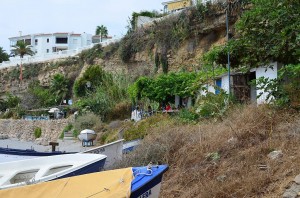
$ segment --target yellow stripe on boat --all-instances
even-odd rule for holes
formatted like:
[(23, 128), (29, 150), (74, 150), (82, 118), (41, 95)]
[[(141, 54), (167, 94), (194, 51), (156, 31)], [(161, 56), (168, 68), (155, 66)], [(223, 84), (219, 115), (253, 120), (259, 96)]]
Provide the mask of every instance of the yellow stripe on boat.
[(132, 168), (126, 168), (122, 169), (119, 169), (88, 174), (61, 179), (52, 181), (25, 186), (2, 190), (0, 190), (0, 197), (11, 198), (21, 197), (24, 198), (90, 198), (121, 198), (130, 197), (131, 185), (132, 180), (134, 179), (132, 171)]

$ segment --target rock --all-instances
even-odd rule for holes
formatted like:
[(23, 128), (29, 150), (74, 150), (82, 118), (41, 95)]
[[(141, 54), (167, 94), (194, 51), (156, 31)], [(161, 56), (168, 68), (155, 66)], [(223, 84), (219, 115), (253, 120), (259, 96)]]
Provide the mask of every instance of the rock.
[(222, 182), (224, 182), (226, 179), (226, 175), (221, 175), (217, 177), (217, 181)]
[(297, 175), (294, 179), (294, 181), (295, 183), (300, 185), (300, 175)]
[(284, 198), (295, 198), (297, 197), (299, 192), (300, 192), (300, 185), (298, 185), (294, 183), (289, 189), (284, 192), (283, 197)]
[(273, 160), (276, 159), (283, 157), (283, 154), (281, 150), (277, 150), (279, 151), (273, 151), (268, 154), (268, 157)]
[(227, 142), (230, 144), (234, 145), (237, 144), (238, 140), (237, 138), (231, 137)]

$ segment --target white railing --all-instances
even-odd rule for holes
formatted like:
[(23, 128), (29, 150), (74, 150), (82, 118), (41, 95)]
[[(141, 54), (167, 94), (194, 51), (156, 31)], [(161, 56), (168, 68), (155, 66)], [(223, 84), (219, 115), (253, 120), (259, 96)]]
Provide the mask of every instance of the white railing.
[[(92, 48), (94, 46), (99, 43), (93, 43), (93, 44), (75, 49), (69, 50), (65, 50), (57, 52), (49, 53), (41, 55), (28, 56), (24, 56), (22, 59), (18, 57), (11, 57), (9, 61), (5, 61), (1, 63), (0, 64), (0, 69), (6, 68), (9, 67), (13, 67), (21, 64), (21, 60), (22, 62), (22, 64), (26, 64), (43, 62), (52, 60), (57, 59), (70, 57), (75, 56), (84, 50)], [(111, 39), (106, 41), (100, 42), (100, 44), (104, 47), (110, 44), (111, 43), (119, 41), (121, 39)]]

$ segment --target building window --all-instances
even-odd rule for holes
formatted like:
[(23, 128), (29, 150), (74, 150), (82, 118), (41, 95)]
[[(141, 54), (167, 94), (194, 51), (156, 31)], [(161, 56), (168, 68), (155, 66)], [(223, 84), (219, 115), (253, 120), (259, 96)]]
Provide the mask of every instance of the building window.
[(47, 49), (47, 53), (49, 53), (49, 49)]
[(78, 39), (73, 39), (73, 44), (78, 44)]
[(35, 45), (38, 45), (38, 39), (35, 39)]
[(56, 37), (56, 44), (67, 44), (68, 42), (68, 38), (66, 37)]
[(25, 44), (27, 45), (31, 45), (31, 39), (25, 39)]
[(49, 43), (49, 38), (47, 38), (47, 43)]

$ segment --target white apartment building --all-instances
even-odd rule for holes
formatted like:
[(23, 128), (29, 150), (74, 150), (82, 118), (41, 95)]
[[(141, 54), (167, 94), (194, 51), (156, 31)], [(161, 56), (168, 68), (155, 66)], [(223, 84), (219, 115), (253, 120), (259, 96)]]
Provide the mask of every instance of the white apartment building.
[(58, 52), (66, 50), (73, 50), (87, 46), (91, 45), (92, 43), (92, 38), (93, 38), (91, 34), (83, 33), (82, 34), (68, 33), (59, 32), (57, 33), (51, 33), (47, 34), (43, 33), (39, 34), (33, 34), (9, 38), (10, 42), (10, 47), (12, 48), (18, 41), (22, 40), (27, 44), (32, 46), (32, 50), (34, 51), (36, 56), (52, 53)]

